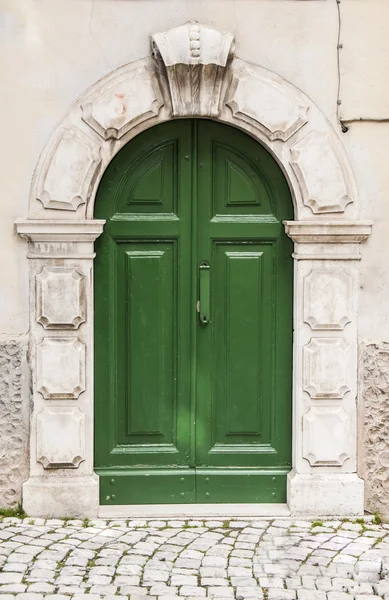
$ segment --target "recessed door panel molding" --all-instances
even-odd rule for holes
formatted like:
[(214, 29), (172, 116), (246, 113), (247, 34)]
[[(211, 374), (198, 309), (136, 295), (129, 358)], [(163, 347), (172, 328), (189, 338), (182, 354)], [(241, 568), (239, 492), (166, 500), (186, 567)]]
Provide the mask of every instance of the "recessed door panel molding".
[[(135, 444), (175, 444), (176, 436), (177, 386), (177, 329), (176, 316), (178, 308), (177, 283), (175, 274), (177, 269), (177, 249), (173, 243), (138, 243), (119, 245), (119, 252), (123, 253), (118, 259), (118, 282), (124, 281), (118, 294), (117, 311), (121, 313), (121, 305), (125, 307), (123, 312), (125, 341), (123, 347), (126, 351), (124, 356), (118, 356), (118, 364), (124, 378), (125, 412), (125, 426), (121, 442)], [(119, 420), (123, 421), (123, 414), (119, 414)]]
[(140, 148), (136, 158), (132, 158), (128, 169), (123, 168), (121, 179), (118, 183), (116, 212), (136, 215), (144, 213), (154, 215), (173, 214), (177, 215), (178, 209), (177, 204), (178, 190), (177, 167), (178, 153), (177, 140), (171, 140), (167, 139), (151, 148), (147, 143)]
[(212, 145), (213, 185), (214, 190), (213, 197), (213, 216), (224, 216), (245, 215), (254, 219), (259, 219), (266, 215), (270, 215), (274, 212), (272, 205), (272, 191), (262, 170), (260, 161), (239, 151), (239, 149), (228, 144), (226, 139), (225, 144), (215, 140)]
[(269, 382), (272, 372), (272, 338), (274, 334), (274, 320), (270, 311), (274, 301), (272, 286), (273, 266), (272, 255), (274, 251), (271, 246), (252, 244), (244, 245), (238, 242), (234, 244), (215, 243), (213, 258), (215, 274), (213, 281), (215, 290), (213, 294), (213, 329), (211, 355), (214, 366), (214, 386), (212, 395), (213, 409), (213, 436), (215, 447), (224, 444), (237, 446), (244, 444), (256, 442), (261, 445), (270, 445), (271, 429), (272, 390)]

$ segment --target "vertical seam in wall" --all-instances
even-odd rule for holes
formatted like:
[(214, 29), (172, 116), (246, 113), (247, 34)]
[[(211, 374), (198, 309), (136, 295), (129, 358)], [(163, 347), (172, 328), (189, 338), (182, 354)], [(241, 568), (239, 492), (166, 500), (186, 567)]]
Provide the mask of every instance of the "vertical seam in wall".
[(337, 9), (337, 21), (338, 25), (337, 40), (337, 71), (338, 87), (337, 85), (336, 112), (337, 120), (341, 127), (343, 133), (346, 133), (348, 131), (348, 127), (345, 126), (340, 115), (341, 97), (341, 79), (340, 56), (340, 52), (343, 47), (341, 40), (342, 21), (341, 14), (341, 7), (340, 9), (341, 0), (335, 0)]

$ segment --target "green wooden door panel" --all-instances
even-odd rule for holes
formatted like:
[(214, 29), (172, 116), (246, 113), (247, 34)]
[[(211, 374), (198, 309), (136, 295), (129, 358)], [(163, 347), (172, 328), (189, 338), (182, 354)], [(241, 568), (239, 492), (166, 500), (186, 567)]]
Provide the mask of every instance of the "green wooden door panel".
[(171, 468), (167, 469), (137, 469), (109, 469), (99, 469), (100, 481), (100, 504), (142, 504), (146, 503), (155, 504), (190, 504), (196, 502), (196, 474), (194, 469)]
[(118, 424), (124, 426), (118, 439), (120, 444), (167, 444), (176, 450), (177, 430), (176, 414), (177, 410), (177, 339), (178, 329), (176, 321), (178, 293), (176, 276), (177, 268), (177, 244), (173, 241), (164, 243), (153, 242), (118, 244), (118, 321), (122, 326), (118, 332), (118, 345), (126, 351), (119, 353), (117, 367), (118, 387), (124, 390), (125, 419), (121, 419)]
[(198, 503), (224, 503), (230, 501), (237, 503), (286, 503), (286, 476), (290, 469), (266, 470), (250, 469), (235, 469), (231, 467), (228, 469), (208, 469), (204, 470), (200, 468), (196, 469), (196, 499)]
[(177, 214), (178, 208), (178, 169), (179, 151), (177, 139), (165, 139), (151, 147), (145, 142), (131, 153), (131, 163), (125, 171), (119, 168), (119, 173), (122, 177), (118, 183), (118, 201), (114, 210), (118, 213), (132, 213), (133, 215), (152, 214), (156, 215), (163, 214)]
[[(103, 234), (96, 243), (95, 344), (95, 395), (96, 399), (95, 458), (96, 471), (101, 477), (101, 503), (285, 502), (286, 474), (290, 468), (291, 424), (292, 244), (283, 231), (282, 219), (293, 218), (291, 198), (284, 177), (272, 157), (250, 137), (233, 128), (203, 119), (166, 122), (141, 134), (121, 150), (108, 167), (99, 188), (96, 203), (96, 217), (108, 219)], [(197, 312), (199, 295), (207, 318)], [(200, 277), (200, 263), (206, 266)]]
[(219, 244), (214, 247), (214, 316), (211, 354), (214, 361), (214, 373), (211, 378), (212, 386), (211, 391), (213, 398), (217, 400), (212, 421), (214, 444), (240, 445), (269, 443), (270, 427), (271, 391), (267, 378), (271, 373), (272, 339), (272, 320), (267, 318), (268, 309), (273, 303), (271, 283), (272, 272), (271, 247), (261, 247), (256, 244)]
[[(215, 122), (201, 121), (198, 133), (198, 159), (201, 167), (197, 175), (198, 201), (198, 261), (208, 261), (211, 268), (211, 324), (199, 328), (197, 338), (196, 455), (196, 467), (241, 467), (242, 477), (248, 468), (278, 468), (284, 471), (290, 464), (291, 428), (292, 318), (292, 244), (283, 231), (282, 219), (291, 218), (292, 205), (287, 185), (274, 160), (253, 140), (237, 130), (221, 127)], [(225, 200), (232, 197), (227, 188), (226, 160), (214, 149), (228, 146), (230, 163), (233, 159), (256, 190), (256, 202), (247, 202), (247, 188), (242, 186), (242, 203), (232, 206)], [(234, 189), (234, 198), (238, 198), (238, 190)]]
[[(187, 365), (191, 362), (190, 305), (191, 286), (185, 275), (191, 270), (191, 250), (188, 243), (182, 244), (191, 237), (190, 205), (185, 200), (191, 192), (191, 161), (186, 159), (191, 149), (191, 123), (166, 123), (157, 137), (151, 129), (135, 139), (112, 160), (101, 182), (96, 203), (96, 215), (107, 219), (104, 233), (96, 244), (95, 278), (96, 282), (95, 307), (95, 471), (101, 474), (102, 503), (108, 494), (104, 489), (105, 478), (110, 485), (109, 469), (119, 470), (133, 482), (137, 472), (160, 473), (151, 481), (165, 481), (160, 469), (187, 467), (194, 452), (191, 431), (191, 378)], [(135, 492), (129, 491), (129, 503)]]
[(140, 157), (140, 163), (128, 179), (131, 187), (128, 191), (128, 198), (127, 202), (133, 211), (136, 205), (150, 210), (152, 204), (152, 211), (155, 212), (157, 206), (164, 212), (176, 212), (177, 209), (175, 205), (176, 197), (176, 183), (175, 170), (170, 167), (175, 164), (177, 153), (177, 147), (174, 142), (170, 142), (156, 149), (150, 154)]
[[(261, 216), (272, 213), (271, 198), (266, 188), (266, 181), (262, 176), (258, 165), (238, 147), (234, 148), (226, 144), (222, 144), (217, 140), (211, 138), (209, 156), (206, 163), (212, 163), (213, 203), (213, 215), (249, 215), (256, 214), (256, 209), (260, 209)], [(203, 145), (206, 140), (202, 139), (200, 143)]]

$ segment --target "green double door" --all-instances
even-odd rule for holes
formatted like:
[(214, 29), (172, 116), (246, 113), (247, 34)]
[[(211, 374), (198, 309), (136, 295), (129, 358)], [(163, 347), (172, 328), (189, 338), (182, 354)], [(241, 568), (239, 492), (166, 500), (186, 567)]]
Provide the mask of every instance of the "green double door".
[(119, 152), (107, 169), (98, 191), (95, 216), (106, 219), (105, 231), (96, 244), (95, 285), (95, 470), (100, 476), (101, 504), (271, 502), (285, 502), (286, 478), (291, 462), (292, 282), (292, 246), (284, 231), (282, 219), (292, 218), (292, 202), (286, 181), (273, 158), (249, 136), (229, 126), (206, 120), (176, 120), (154, 127), (136, 137)]

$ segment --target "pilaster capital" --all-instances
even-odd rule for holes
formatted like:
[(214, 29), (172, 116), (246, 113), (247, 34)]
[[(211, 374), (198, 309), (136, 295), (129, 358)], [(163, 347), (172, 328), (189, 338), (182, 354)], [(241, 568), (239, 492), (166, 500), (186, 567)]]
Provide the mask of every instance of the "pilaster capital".
[(29, 247), (28, 258), (53, 259), (77, 259), (94, 258), (93, 245), (94, 241), (101, 235), (106, 220), (80, 220), (24, 219), (16, 219), (15, 222), (16, 231), (21, 237), (29, 242)]

